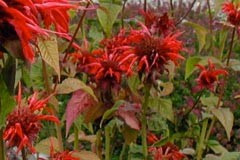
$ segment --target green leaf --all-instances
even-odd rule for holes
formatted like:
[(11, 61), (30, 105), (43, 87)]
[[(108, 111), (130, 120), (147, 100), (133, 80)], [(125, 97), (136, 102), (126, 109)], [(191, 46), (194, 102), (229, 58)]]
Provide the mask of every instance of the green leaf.
[(97, 10), (97, 15), (101, 25), (103, 29), (107, 36), (108, 37), (110, 37), (112, 32), (112, 28), (115, 21), (116, 21), (117, 17), (120, 12), (122, 8), (122, 6), (117, 4), (109, 3), (100, 3), (100, 7)]
[(216, 117), (220, 122), (223, 126), (227, 134), (228, 139), (230, 140), (231, 134), (229, 133), (231, 133), (234, 121), (234, 116), (232, 112), (231, 112), (229, 108), (214, 108), (211, 110), (213, 115), (216, 116)]
[(195, 57), (189, 57), (187, 60), (185, 70), (185, 80), (189, 78), (196, 68), (196, 66), (195, 65), (199, 63), (201, 61), (201, 57), (197, 56), (193, 56)]
[(240, 71), (240, 61), (236, 59), (230, 59), (229, 65), (233, 70), (237, 72)]
[(16, 105), (16, 104), (13, 97), (11, 96), (5, 83), (3, 79), (2, 75), (0, 75), (0, 128), (2, 128), (5, 124), (7, 115), (13, 110)]
[(208, 140), (207, 144), (209, 148), (210, 147), (214, 152), (214, 153), (218, 154), (222, 154), (228, 152), (226, 148), (221, 145), (218, 141), (214, 140)]
[(23, 66), (22, 69), (22, 79), (26, 86), (29, 88), (32, 86), (32, 81), (30, 75), (30, 71), (27, 67)]
[(219, 99), (218, 97), (213, 95), (212, 93), (209, 97), (201, 97), (201, 99), (200, 99), (202, 104), (208, 107), (216, 107), (218, 103)]
[(228, 152), (224, 153), (224, 154), (221, 159), (222, 160), (239, 160), (240, 158), (240, 152)]
[(156, 98), (151, 97), (149, 101), (149, 106), (153, 107), (154, 108), (158, 111), (161, 116), (167, 119), (172, 122), (174, 122), (174, 115), (172, 105), (172, 101), (170, 99)]
[(102, 126), (103, 121), (109, 118), (110, 118), (110, 116), (116, 112), (121, 105), (125, 103), (125, 101), (123, 100), (119, 100), (117, 101), (116, 101), (113, 107), (105, 112), (103, 116), (101, 121), (100, 126)]
[(65, 79), (62, 83), (58, 85), (57, 89), (57, 93), (60, 94), (68, 94), (76, 91), (80, 89), (81, 89), (90, 95), (97, 101), (98, 101), (97, 97), (95, 96), (94, 92), (91, 87), (87, 86), (85, 83), (78, 79), (74, 78), (69, 78)]
[(51, 36), (53, 37), (49, 37), (49, 39), (38, 38), (38, 48), (39, 48), (42, 59), (50, 66), (54, 69), (57, 74), (60, 80), (60, 67), (59, 60), (58, 45), (57, 40), (55, 36)]
[(127, 79), (127, 82), (130, 89), (133, 93), (137, 93), (138, 88), (141, 82), (139, 78), (138, 74), (135, 74), (133, 75)]
[(200, 25), (192, 22), (185, 22), (185, 24), (192, 27), (195, 31), (198, 39), (199, 45), (198, 52), (201, 52), (206, 42), (206, 38), (208, 31), (207, 29)]

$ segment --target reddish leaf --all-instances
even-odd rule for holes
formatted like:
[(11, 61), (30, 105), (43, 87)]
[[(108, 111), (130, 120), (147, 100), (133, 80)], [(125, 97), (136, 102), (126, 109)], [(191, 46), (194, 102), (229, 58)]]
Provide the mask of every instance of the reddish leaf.
[(66, 133), (68, 134), (70, 128), (72, 124), (77, 118), (80, 114), (81, 114), (87, 109), (92, 106), (96, 103), (92, 96), (80, 89), (80, 90), (77, 91), (73, 93), (73, 94), (67, 105), (66, 112)]
[(119, 117), (123, 119), (126, 124), (133, 129), (138, 130), (140, 130), (140, 123), (137, 117), (136, 116), (137, 113), (140, 112), (141, 108), (141, 105), (139, 104), (133, 104), (127, 103), (119, 107), (118, 111), (116, 113)]

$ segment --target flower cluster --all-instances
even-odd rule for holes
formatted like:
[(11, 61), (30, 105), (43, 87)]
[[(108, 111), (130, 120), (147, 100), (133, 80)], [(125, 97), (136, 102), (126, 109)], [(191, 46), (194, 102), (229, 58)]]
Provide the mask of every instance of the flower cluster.
[(231, 2), (228, 2), (224, 3), (222, 8), (223, 12), (227, 14), (228, 18), (228, 20), (231, 24), (236, 26), (240, 25), (240, 14), (239, 5), (235, 5)]
[[(180, 52), (183, 48), (183, 43), (177, 38), (182, 34), (178, 32), (177, 33), (167, 32), (167, 29), (172, 27), (173, 25), (172, 21), (167, 18), (167, 14), (162, 17), (156, 17), (150, 20), (150, 18), (146, 18), (146, 25), (140, 23), (140, 29), (131, 29), (130, 31), (122, 30), (115, 36), (113, 38), (105, 39), (101, 42), (101, 48), (93, 50), (90, 54), (82, 54), (78, 56), (74, 55), (73, 60), (78, 61), (80, 70), (89, 74), (97, 83), (104, 82), (104, 84), (101, 84), (102, 88), (106, 88), (106, 86), (111, 86), (115, 84), (119, 84), (123, 76), (130, 76), (135, 70), (141, 74), (152, 75), (155, 73), (161, 74), (165, 70), (165, 66), (169, 61), (173, 61), (176, 65), (179, 59), (184, 59), (180, 54)], [(157, 24), (158, 30), (161, 30), (162, 35), (156, 35), (151, 32), (153, 25), (154, 27), (156, 22)], [(152, 14), (150, 12), (145, 14), (145, 17), (151, 17)], [(81, 60), (76, 60), (76, 58), (80, 59)]]
[(212, 91), (214, 90), (214, 87), (215, 85), (218, 81), (218, 77), (219, 75), (223, 75), (225, 76), (229, 73), (226, 70), (222, 69), (215, 69), (215, 65), (213, 64), (211, 60), (209, 60), (208, 63), (208, 68), (205, 67), (201, 65), (200, 64), (196, 65), (200, 70), (201, 71), (196, 81), (197, 81), (198, 84), (196, 88), (197, 91), (200, 91), (204, 89), (208, 89)]
[[(0, 30), (5, 31), (3, 32), (0, 31), (0, 42), (3, 44), (10, 42), (13, 40), (19, 40), (22, 48), (22, 55), (18, 55), (19, 57), (22, 56), (31, 63), (34, 59), (34, 53), (33, 49), (31, 45), (32, 44), (36, 43), (37, 36), (48, 36), (49, 30), (53, 24), (57, 34), (67, 39), (71, 38), (66, 34), (68, 31), (68, 27), (69, 17), (67, 11), (71, 8), (76, 8), (76, 6), (68, 3), (68, 0), (10, 0), (12, 1), (6, 0), (0, 0)], [(43, 23), (46, 29), (41, 27), (42, 23)]]
[(19, 89), (19, 93), (17, 97), (18, 106), (17, 107), (13, 112), (8, 115), (7, 120), (7, 124), (5, 129), (3, 139), (8, 143), (6, 144), (10, 147), (18, 147), (18, 151), (22, 150), (24, 148), (28, 148), (31, 152), (35, 153), (35, 150), (32, 144), (36, 138), (42, 127), (41, 121), (44, 120), (51, 121), (56, 123), (60, 123), (59, 122), (58, 118), (52, 115), (44, 115), (40, 112), (46, 107), (47, 102), (49, 98), (47, 98), (40, 100), (37, 99), (37, 93), (34, 93), (28, 100), (28, 104), (23, 106), (22, 107), (21, 100), (21, 89)]

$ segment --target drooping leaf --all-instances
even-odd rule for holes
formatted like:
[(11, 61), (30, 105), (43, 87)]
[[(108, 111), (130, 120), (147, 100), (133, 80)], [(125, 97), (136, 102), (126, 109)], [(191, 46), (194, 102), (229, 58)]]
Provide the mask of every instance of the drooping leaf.
[(27, 67), (23, 66), (25, 67), (22, 67), (22, 79), (26, 86), (30, 88), (32, 85), (32, 80), (30, 76), (30, 71)]
[[(216, 107), (218, 103), (219, 99), (218, 97), (213, 95), (212, 93), (209, 97), (201, 97), (201, 99), (200, 99), (202, 104), (208, 107)], [(220, 105), (221, 107), (221, 104)]]
[(50, 66), (54, 69), (60, 79), (60, 67), (59, 60), (58, 45), (57, 40), (55, 36), (53, 36), (48, 39), (39, 38), (38, 41), (38, 47), (40, 51), (40, 54), (43, 60)]
[(216, 116), (216, 117), (220, 122), (223, 126), (227, 134), (228, 139), (230, 140), (231, 134), (232, 129), (234, 121), (234, 116), (232, 112), (231, 112), (229, 108), (214, 108), (211, 110), (213, 115)]
[(81, 80), (74, 78), (69, 78), (65, 79), (60, 85), (58, 85), (57, 89), (57, 93), (60, 94), (68, 94), (76, 91), (80, 89), (83, 90), (90, 95), (96, 100), (94, 101), (98, 101), (97, 98), (94, 93), (92, 89), (83, 82)]
[(150, 98), (149, 102), (149, 106), (150, 106), (156, 109), (156, 111), (158, 111), (161, 116), (167, 119), (172, 122), (174, 122), (174, 115), (172, 105), (172, 101), (170, 99), (156, 98)]
[(101, 25), (103, 29), (107, 36), (108, 37), (110, 36), (112, 32), (112, 28), (115, 21), (116, 21), (117, 17), (120, 12), (122, 8), (122, 6), (117, 4), (111, 3), (100, 3), (100, 7), (97, 10), (97, 15)]
[(140, 122), (136, 116), (137, 113), (141, 111), (141, 105), (139, 104), (134, 104), (126, 103), (124, 104), (119, 107), (117, 112), (115, 113), (122, 119), (123, 119), (126, 124), (133, 129), (138, 130), (140, 130)]
[(214, 152), (214, 153), (218, 154), (222, 154), (228, 152), (226, 148), (221, 145), (218, 141), (214, 140), (208, 140), (207, 144), (209, 148), (210, 147)]
[(189, 57), (187, 60), (185, 70), (185, 80), (189, 78), (192, 73), (193, 73), (196, 68), (196, 66), (195, 65), (199, 63), (201, 60), (201, 58), (197, 56), (193, 56), (195, 57)]
[(227, 152), (225, 153), (224, 153), (221, 159), (222, 160), (239, 160), (240, 156), (240, 152)]
[(55, 152), (59, 152), (60, 150), (60, 149), (57, 138), (55, 137), (49, 137), (45, 139), (40, 141), (39, 143), (35, 145), (36, 150), (40, 153), (42, 153), (48, 155), (50, 154), (50, 149), (52, 145), (53, 147)]
[(192, 22), (185, 22), (186, 25), (190, 26), (194, 29), (197, 36), (199, 45), (198, 52), (201, 52), (203, 48), (206, 43), (206, 38), (208, 31), (207, 29), (200, 25)]
[(0, 75), (0, 128), (2, 128), (5, 124), (7, 115), (13, 110), (16, 105), (14, 99), (10, 94), (6, 85), (3, 79), (2, 75)]
[(66, 133), (68, 134), (70, 128), (72, 124), (77, 118), (80, 114), (81, 114), (88, 108), (89, 108), (95, 104), (96, 104), (96, 102), (92, 97), (92, 96), (88, 94), (88, 93), (83, 90), (80, 89), (80, 90), (74, 92), (72, 96), (67, 105), (66, 112)]
[(103, 116), (101, 121), (100, 126), (102, 125), (103, 121), (109, 118), (110, 118), (110, 116), (114, 114), (118, 109), (119, 107), (125, 103), (125, 101), (123, 100), (120, 100), (116, 101), (113, 107), (105, 112)]

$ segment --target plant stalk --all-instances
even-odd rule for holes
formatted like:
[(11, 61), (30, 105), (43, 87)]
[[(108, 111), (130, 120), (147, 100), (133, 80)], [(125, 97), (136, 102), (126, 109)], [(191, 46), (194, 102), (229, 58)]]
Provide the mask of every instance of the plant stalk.
[(207, 129), (208, 123), (208, 119), (205, 119), (203, 122), (201, 133), (198, 146), (197, 149), (197, 160), (201, 160), (202, 158), (202, 156), (205, 144), (204, 145), (205, 141), (205, 137)]
[(122, 9), (121, 18), (121, 24), (123, 30), (124, 27), (124, 14), (127, 1), (128, 0), (124, 0)]
[(5, 151), (4, 147), (3, 134), (3, 129), (0, 129), (0, 158), (1, 160), (5, 160)]
[(106, 126), (105, 129), (105, 160), (110, 160), (110, 159), (111, 147), (110, 149), (111, 142), (110, 131), (108, 126)]
[[(65, 55), (63, 59), (63, 62), (65, 62), (67, 58), (67, 54), (68, 55), (72, 45), (77, 35), (77, 34), (79, 31), (83, 23), (83, 21), (86, 15), (87, 10), (84, 10), (82, 15), (80, 19), (77, 27), (72, 37), (70, 42), (69, 43), (69, 44), (65, 52)], [(87, 9), (90, 5), (90, 2), (89, 0), (86, 6)]]
[(79, 131), (76, 125), (74, 123), (74, 150), (77, 151), (79, 150)]
[[(46, 62), (43, 60), (42, 60), (43, 74), (44, 81), (46, 90), (48, 94), (49, 95), (50, 95), (52, 91), (51, 90), (51, 89), (48, 78), (49, 74), (48, 76)], [(64, 151), (63, 142), (61, 130), (61, 125), (59, 124), (55, 124), (56, 131), (59, 147), (60, 151)], [(56, 116), (56, 113), (55, 114)]]
[(194, 0), (191, 5), (187, 11), (179, 20), (178, 22), (177, 20), (176, 26), (180, 24), (190, 13), (193, 7), (197, 0)]
[(143, 150), (144, 160), (147, 160), (148, 154), (147, 138), (147, 119), (146, 115), (148, 106), (148, 103), (150, 95), (150, 88), (147, 88), (146, 91), (144, 99), (144, 102), (142, 108), (143, 106), (142, 121), (142, 144)]
[(22, 154), (22, 160), (27, 160), (26, 152), (24, 148), (23, 148), (21, 152)]
[(126, 155), (126, 153), (128, 146), (126, 143), (124, 143), (120, 154), (119, 160), (124, 160), (124, 159)]
[(144, 0), (144, 12), (148, 11), (147, 10), (147, 0)]
[[(230, 45), (230, 47), (227, 58), (226, 66), (228, 67), (229, 65), (232, 52), (234, 43), (234, 38), (236, 33), (236, 29), (234, 26), (232, 33)], [(208, 139), (209, 139), (213, 128), (216, 121), (216, 118), (214, 117), (211, 122), (209, 129), (206, 136), (206, 141), (208, 141)], [(219, 108), (224, 95), (224, 89), (225, 87), (223, 86), (220, 92), (219, 99), (218, 97), (218, 102), (216, 108)], [(224, 77), (224, 85), (227, 80), (227, 77)]]

